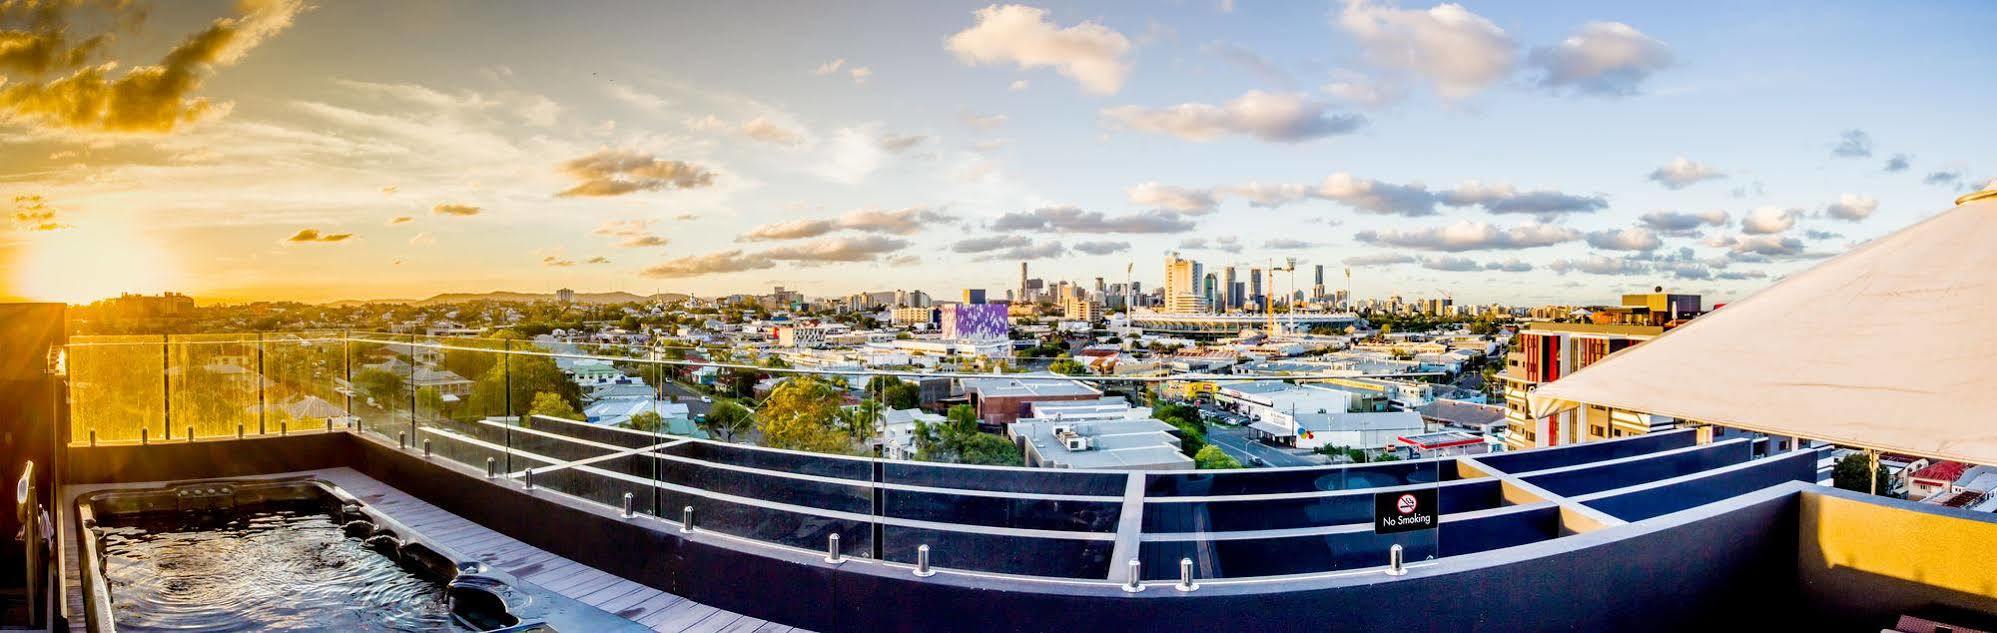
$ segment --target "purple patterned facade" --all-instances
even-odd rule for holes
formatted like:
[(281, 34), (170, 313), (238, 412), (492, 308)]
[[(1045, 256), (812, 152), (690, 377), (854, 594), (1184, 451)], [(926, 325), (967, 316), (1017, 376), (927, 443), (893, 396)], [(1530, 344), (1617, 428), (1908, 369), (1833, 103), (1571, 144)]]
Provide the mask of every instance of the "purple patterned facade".
[(955, 304), (942, 306), (941, 317), (943, 338), (973, 341), (984, 341), (1004, 339), (1009, 336), (1008, 306), (1003, 304)]

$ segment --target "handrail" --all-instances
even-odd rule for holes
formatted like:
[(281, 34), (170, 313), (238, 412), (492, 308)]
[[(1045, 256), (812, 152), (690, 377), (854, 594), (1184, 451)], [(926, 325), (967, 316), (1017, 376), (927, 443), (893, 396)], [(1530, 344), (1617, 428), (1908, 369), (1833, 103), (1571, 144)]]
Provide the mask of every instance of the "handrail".
[(29, 626), (39, 626), (48, 615), (44, 604), (47, 578), (49, 570), (45, 550), (47, 539), (41, 517), (42, 509), (34, 479), (35, 463), (27, 460), (22, 469), (22, 474), (17, 483), (16, 500), (16, 514), (22, 530), (17, 539), (23, 548), (25, 597)]

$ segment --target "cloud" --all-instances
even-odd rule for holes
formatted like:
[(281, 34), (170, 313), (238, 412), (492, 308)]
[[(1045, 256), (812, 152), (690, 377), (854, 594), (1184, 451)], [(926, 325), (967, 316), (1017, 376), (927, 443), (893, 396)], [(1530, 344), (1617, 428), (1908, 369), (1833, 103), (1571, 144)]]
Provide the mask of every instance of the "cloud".
[(300, 230), (283, 240), (287, 243), (337, 243), (346, 241), (354, 237), (349, 233), (323, 233), (316, 229), (308, 229)]
[(1479, 250), (1516, 250), (1549, 246), (1582, 239), (1581, 233), (1573, 228), (1541, 223), (1502, 228), (1479, 221), (1462, 220), (1446, 226), (1412, 229), (1367, 230), (1355, 234), (1355, 239), (1363, 243), (1444, 252), (1459, 252)]
[(929, 138), (925, 135), (899, 135), (887, 134), (880, 137), (879, 142), (881, 148), (890, 152), (899, 153), (922, 143)]
[(1099, 212), (1089, 212), (1071, 206), (1041, 208), (1031, 211), (1006, 213), (992, 223), (992, 229), (1004, 231), (1048, 231), (1078, 233), (1177, 233), (1191, 230), (1194, 223), (1175, 213), (1154, 211), (1118, 216), (1106, 216)]
[(793, 220), (755, 226), (736, 241), (782, 240), (815, 237), (841, 230), (900, 235), (909, 235), (919, 232), (933, 224), (954, 221), (951, 217), (924, 207), (912, 207), (895, 211), (866, 208), (853, 210), (834, 218)]
[(1866, 219), (1877, 209), (1879, 204), (1877, 199), (1850, 193), (1845, 193), (1840, 196), (1839, 200), (1826, 206), (1824, 210), (1827, 215), (1833, 218), (1857, 222)]
[(1674, 59), (1667, 45), (1642, 33), (1629, 25), (1617, 22), (1589, 22), (1557, 45), (1533, 49), (1527, 62), (1541, 70), (1540, 85), (1550, 90), (1571, 90), (1576, 93), (1609, 96), (1626, 96), (1636, 94), (1647, 77), (1670, 66)]
[(1264, 242), (1263, 248), (1275, 250), (1299, 250), (1320, 247), (1318, 243), (1306, 240), (1287, 238), (1274, 238)]
[(665, 279), (694, 277), (715, 274), (767, 269), (776, 266), (774, 261), (759, 254), (745, 254), (739, 249), (679, 258), (643, 268), (639, 273), (642, 277)]
[(1086, 92), (1111, 95), (1119, 90), (1131, 67), (1124, 57), (1132, 47), (1130, 40), (1120, 33), (1095, 22), (1087, 21), (1063, 29), (1050, 21), (1046, 10), (1022, 5), (992, 5), (975, 11), (976, 25), (949, 36), (944, 45), (960, 62), (970, 65), (1011, 63), (1021, 69), (1051, 68), (1061, 75), (1076, 80)]
[(1008, 117), (1003, 114), (982, 115), (973, 113), (965, 113), (962, 118), (966, 125), (981, 130), (989, 130), (1004, 126), (1008, 121)]
[(1332, 80), (1320, 87), (1322, 91), (1338, 100), (1364, 108), (1377, 109), (1399, 102), (1406, 97), (1406, 87), (1402, 82), (1378, 79), (1359, 73), (1343, 69), (1332, 71)]
[(1060, 257), (1066, 254), (1066, 249), (1062, 243), (1053, 241), (1036, 241), (1031, 243), (1007, 248), (999, 251), (985, 253), (975, 259), (982, 261), (1007, 261), (1045, 259)]
[(1852, 129), (1841, 133), (1839, 142), (1833, 146), (1831, 152), (1832, 156), (1851, 158), (1861, 158), (1873, 156), (1873, 143), (1868, 133), (1862, 130)]
[(855, 84), (862, 84), (873, 75), (873, 71), (868, 67), (852, 67), (848, 72), (848, 74)]
[(105, 33), (90, 37), (71, 47), (68, 37), (67, 11), (71, 3), (55, 2), (51, 3), (19, 5), (0, 7), (0, 19), (7, 19), (9, 10), (22, 10), (25, 25), (20, 29), (0, 30), (0, 73), (40, 76), (51, 72), (68, 70), (85, 64), (113, 39), (113, 34)]
[(1510, 185), (1500, 184), (1487, 186), (1474, 180), (1459, 185), (1444, 196), (1442, 202), (1455, 206), (1478, 204), (1493, 214), (1529, 214), (1543, 217), (1571, 213), (1591, 213), (1608, 207), (1607, 199), (1600, 195), (1579, 195), (1547, 190), (1519, 191)]
[(1123, 106), (1102, 109), (1101, 115), (1122, 128), (1141, 132), (1172, 135), (1189, 141), (1204, 142), (1230, 135), (1250, 136), (1267, 142), (1294, 143), (1354, 132), (1365, 122), (1364, 117), (1354, 114), (1341, 114), (1330, 112), (1327, 105), (1294, 93), (1274, 93), (1252, 90), (1222, 105), (1188, 103), (1162, 108)]
[(1650, 266), (1642, 261), (1625, 258), (1615, 258), (1599, 255), (1591, 255), (1582, 259), (1556, 259), (1547, 267), (1561, 274), (1576, 272), (1599, 275), (1622, 276), (1631, 276), (1649, 274), (1651, 270)]
[(1728, 248), (1736, 258), (1754, 262), (1760, 258), (1793, 258), (1806, 256), (1805, 244), (1801, 239), (1779, 234), (1764, 234), (1760, 235), (1720, 236), (1706, 242), (1710, 246)]
[(1273, 208), (1312, 197), (1312, 192), (1310, 186), (1295, 184), (1269, 184), (1252, 182), (1245, 184), (1220, 188), (1220, 192), (1246, 200), (1254, 207)]
[(1003, 249), (1030, 245), (1035, 241), (1025, 236), (1015, 235), (990, 235), (961, 240), (954, 243), (950, 246), (951, 250), (958, 253), (983, 253)]
[(670, 104), (667, 100), (655, 95), (637, 90), (625, 84), (617, 83), (607, 84), (605, 91), (612, 98), (640, 109), (655, 112), (664, 112)]
[(410, 238), (407, 242), (412, 246), (425, 246), (434, 245), (436, 241), (435, 237), (431, 234), (427, 232), (421, 232)]
[(801, 134), (770, 121), (765, 117), (758, 117), (743, 123), (740, 127), (740, 132), (752, 140), (779, 145), (792, 146), (800, 144), (804, 139)]
[(1638, 221), (1645, 227), (1665, 235), (1682, 237), (1696, 235), (1703, 226), (1725, 226), (1730, 220), (1729, 214), (1721, 210), (1711, 210), (1700, 212), (1684, 212), (1660, 210), (1643, 214)]
[(763, 251), (760, 256), (773, 260), (807, 262), (848, 262), (871, 261), (878, 255), (898, 251), (910, 244), (906, 240), (875, 235), (864, 236), (827, 238), (795, 244)]
[(1605, 230), (1588, 233), (1585, 237), (1586, 244), (1597, 249), (1624, 251), (1652, 251), (1663, 245), (1660, 239), (1651, 229), (1640, 227), (1619, 230)]
[(843, 58), (837, 58), (820, 65), (813, 71), (814, 75), (822, 76), (829, 75), (838, 71), (843, 67), (846, 62)]
[(1343, 264), (1350, 266), (1380, 266), (1418, 262), (1414, 256), (1400, 253), (1379, 253), (1347, 257), (1342, 260)]
[(608, 264), (612, 262), (606, 256), (595, 256), (588, 259), (585, 263), (594, 265), (601, 264)]
[(1923, 180), (1924, 184), (1934, 185), (1959, 186), (1964, 177), (1963, 173), (1959, 171), (1947, 170), (1930, 172)]
[[(229, 110), (230, 102), (216, 103), (195, 94), (217, 68), (233, 65), (258, 45), (289, 27), (306, 5), (297, 0), (265, 0), (241, 3), (238, 16), (218, 19), (174, 46), (158, 64), (132, 67), (116, 78), (110, 76), (119, 67), (115, 61), (81, 68), (69, 75), (51, 80), (19, 80), (0, 83), (0, 119), (48, 127), (118, 133), (164, 133)], [(0, 49), (13, 66), (34, 65), (41, 53), (22, 54), (18, 42), (7, 41)], [(80, 59), (74, 49), (52, 55), (48, 69)], [(86, 39), (83, 57), (88, 57), (98, 46)]]
[(1667, 164), (1654, 170), (1648, 175), (1649, 179), (1657, 182), (1669, 189), (1681, 189), (1705, 180), (1724, 178), (1726, 175), (1709, 166), (1680, 156)]
[(541, 265), (549, 267), (569, 267), (575, 264), (573, 260), (564, 258), (556, 255), (547, 255), (542, 258)]
[(1128, 189), (1127, 194), (1132, 203), (1154, 209), (1162, 209), (1185, 214), (1200, 215), (1213, 212), (1219, 202), (1214, 191), (1165, 185), (1157, 182), (1146, 182)]
[(615, 196), (636, 192), (705, 187), (713, 184), (714, 174), (705, 168), (681, 161), (660, 159), (631, 150), (602, 149), (590, 154), (564, 162), (558, 169), (578, 182), (573, 186), (555, 195), (559, 197), (592, 197)]
[(1203, 53), (1214, 56), (1226, 62), (1256, 75), (1267, 82), (1287, 86), (1294, 82), (1293, 78), (1286, 72), (1266, 58), (1242, 46), (1229, 42), (1216, 40), (1203, 45), (1200, 49)]
[(1013, 92), (1021, 92), (1026, 90), (1030, 85), (1029, 81), (1024, 79), (1012, 81), (1008, 88), (1008, 91)]
[(43, 195), (19, 195), (14, 197), (15, 209), (12, 218), (15, 228), (20, 231), (41, 232), (62, 230), (70, 227), (57, 221), (56, 211), (47, 205)]
[(387, 225), (398, 225), (411, 222), (415, 219), (410, 216), (397, 216), (391, 218), (387, 221)]
[(1090, 255), (1107, 255), (1127, 251), (1131, 246), (1129, 242), (1117, 241), (1085, 241), (1074, 244), (1074, 250)]
[(1884, 164), (1882, 170), (1886, 172), (1899, 172), (1907, 170), (1910, 166), (1911, 160), (1911, 156), (1907, 154), (1902, 153), (1891, 155)]
[(1433, 215), (1440, 198), (1420, 184), (1399, 185), (1358, 177), (1339, 171), (1327, 177), (1313, 193), (1317, 197), (1337, 201), (1367, 213), (1413, 217)]
[(1761, 207), (1747, 213), (1741, 220), (1742, 232), (1753, 235), (1762, 235), (1780, 233), (1794, 226), (1801, 213), (1798, 209), (1776, 207)]
[(1180, 242), (1179, 248), (1190, 250), (1217, 250), (1229, 253), (1239, 253), (1243, 250), (1238, 238), (1232, 235), (1224, 235), (1211, 239), (1200, 237), (1186, 238)]
[(481, 207), (466, 204), (446, 203), (440, 203), (432, 206), (432, 213), (438, 215), (463, 216), (470, 216), (477, 215), (483, 211)]
[(1484, 265), (1485, 270), (1520, 273), (1518, 272), (1531, 272), (1535, 267), (1531, 264), (1514, 258), (1510, 258), (1500, 262), (1491, 262)]
[(1483, 265), (1471, 259), (1454, 256), (1443, 256), (1422, 258), (1421, 263), (1423, 268), (1434, 270), (1452, 272), (1479, 271), (1484, 269)]
[(624, 237), (612, 245), (618, 248), (640, 248), (661, 247), (669, 244), (669, 239), (661, 236), (650, 234), (642, 234)]
[(1456, 4), (1442, 4), (1427, 10), (1412, 10), (1378, 6), (1364, 0), (1347, 0), (1337, 19), (1337, 24), (1357, 41), (1367, 62), (1377, 67), (1417, 75), (1430, 81), (1439, 96), (1452, 101), (1469, 97), (1507, 76), (1516, 63), (1516, 44), (1500, 27)]

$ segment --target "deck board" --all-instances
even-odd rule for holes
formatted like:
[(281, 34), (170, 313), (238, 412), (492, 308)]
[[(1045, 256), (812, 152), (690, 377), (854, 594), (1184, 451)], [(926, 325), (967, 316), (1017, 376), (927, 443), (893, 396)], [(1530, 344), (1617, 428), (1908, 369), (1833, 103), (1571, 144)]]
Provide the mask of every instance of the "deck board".
[[(347, 467), (272, 475), (277, 476), (311, 475), (331, 482), (385, 514), (427, 538), (532, 583), (659, 631), (719, 633), (809, 633), (804, 631), (723, 610), (626, 579), (540, 549), (463, 518)], [(70, 612), (76, 614), (70, 623), (70, 631), (86, 631), (82, 608), (82, 592), (75, 572), (79, 559), (73, 539), (64, 539), (63, 564), (71, 573), (67, 575), (65, 592)], [(70, 491), (67, 499), (81, 491)]]

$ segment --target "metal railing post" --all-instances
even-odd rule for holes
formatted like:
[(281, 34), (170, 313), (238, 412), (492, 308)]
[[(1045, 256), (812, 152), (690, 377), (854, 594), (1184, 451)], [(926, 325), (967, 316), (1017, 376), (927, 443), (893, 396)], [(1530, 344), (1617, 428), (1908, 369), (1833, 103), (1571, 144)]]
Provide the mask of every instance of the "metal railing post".
[(916, 567), (913, 573), (919, 577), (926, 577), (933, 576), (936, 572), (930, 567), (930, 547), (926, 544), (918, 545)]
[(1128, 577), (1125, 584), (1122, 587), (1124, 591), (1133, 593), (1142, 591), (1145, 587), (1142, 583), (1141, 570), (1141, 562), (1137, 559), (1133, 558), (1127, 562)]
[(243, 423), (239, 423), (237, 429), (236, 438), (240, 440), (245, 438), (246, 425)]
[(424, 458), (428, 459), (432, 457), (432, 439), (425, 438), (422, 442), (422, 451)]
[(622, 496), (622, 511), (621, 516), (624, 518), (630, 518), (634, 516), (634, 493), (626, 491)]
[(1404, 565), (1404, 551), (1402, 546), (1398, 544), (1391, 545), (1389, 553), (1389, 565), (1385, 573), (1391, 576), (1398, 576), (1405, 575), (1407, 571)]
[(680, 531), (683, 533), (690, 533), (694, 531), (694, 507), (690, 505), (683, 507), (681, 526)]
[(497, 468), (497, 461), (495, 457), (488, 456), (486, 460), (486, 476), (488, 479), (496, 477), (498, 473)]
[(534, 468), (526, 468), (523, 472), (523, 480), (524, 488), (530, 490), (534, 489), (534, 483), (533, 479), (534, 475)]
[(186, 441), (191, 442), (195, 441), (195, 427), (190, 424), (187, 428), (186, 437)]
[(1180, 582), (1176, 585), (1176, 589), (1183, 592), (1189, 592), (1199, 588), (1194, 579), (1194, 563), (1192, 558), (1183, 558), (1180, 562)]
[(405, 430), (398, 433), (398, 450), (407, 450), (408, 446), (408, 434)]
[(140, 437), (141, 445), (147, 445), (149, 442), (149, 429), (141, 426), (140, 431)]
[(828, 536), (827, 557), (826, 555), (825, 562), (837, 564), (843, 562), (843, 557), (840, 544), (840, 535), (837, 533), (833, 533)]

